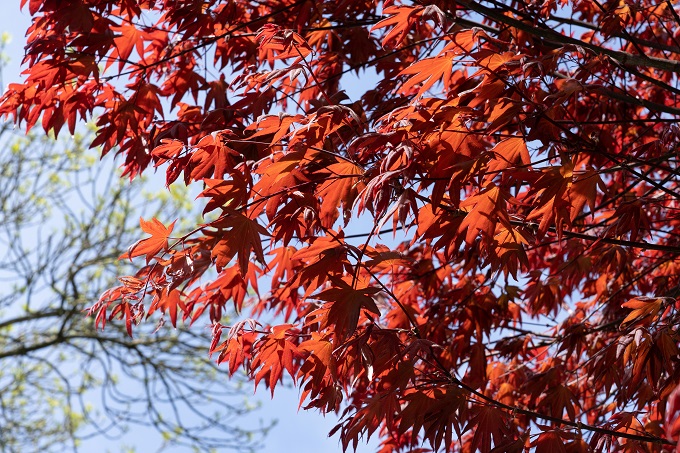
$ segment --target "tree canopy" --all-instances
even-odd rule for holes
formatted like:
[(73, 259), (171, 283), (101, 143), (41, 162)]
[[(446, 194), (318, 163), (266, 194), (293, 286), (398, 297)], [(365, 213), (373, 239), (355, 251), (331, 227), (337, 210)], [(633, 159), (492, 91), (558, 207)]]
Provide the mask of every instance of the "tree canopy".
[[(114, 319), (130, 333), (144, 318), (160, 316), (174, 326), (212, 322), (211, 355), (231, 374), (243, 367), (255, 383), (274, 389), (287, 375), (301, 388), (301, 407), (340, 413), (337, 431), (346, 450), (369, 436), (381, 436), (381, 453), (415, 451), (661, 451), (676, 446), (680, 432), (680, 363), (678, 356), (680, 218), (678, 185), (680, 12), (673, 2), (640, 0), (451, 1), (285, 0), (22, 0), (34, 18), (27, 35), (25, 79), (10, 85), (0, 105), (0, 112), (28, 129), (39, 124), (46, 132), (75, 131), (79, 121), (96, 117), (97, 133), (91, 145), (120, 156), (125, 177), (134, 178), (153, 167), (164, 170), (168, 185), (177, 181), (200, 187), (205, 219), (184, 230), (170, 218), (148, 216), (139, 223), (145, 235), (121, 257), (138, 261), (138, 270), (93, 303), (90, 312), (101, 329)], [(222, 316), (231, 305), (245, 314), (240, 322), (226, 322)]]
[(141, 210), (161, 216), (196, 213), (183, 192), (143, 193), (151, 184), (139, 180), (127, 185), (109, 163), (97, 165), (96, 152), (86, 150), (91, 136), (79, 134), (71, 140), (58, 142), (46, 137), (19, 137), (6, 123), (0, 132), (0, 246), (0, 402), (0, 452), (45, 452), (92, 451), (93, 446), (105, 439), (109, 447), (140, 447), (133, 451), (160, 451), (170, 446), (207, 451), (211, 448), (247, 452), (257, 448), (265, 425), (247, 424), (241, 418), (257, 406), (245, 402), (246, 393), (239, 389), (243, 377), (228, 381), (226, 370), (221, 370), (203, 353), (210, 336), (206, 329), (153, 334), (154, 324), (141, 327), (134, 339), (127, 336), (123, 325), (116, 325), (104, 332), (93, 329), (93, 320), (82, 315), (87, 306), (116, 281), (116, 277), (130, 271), (130, 265), (116, 260), (138, 233), (135, 215)]

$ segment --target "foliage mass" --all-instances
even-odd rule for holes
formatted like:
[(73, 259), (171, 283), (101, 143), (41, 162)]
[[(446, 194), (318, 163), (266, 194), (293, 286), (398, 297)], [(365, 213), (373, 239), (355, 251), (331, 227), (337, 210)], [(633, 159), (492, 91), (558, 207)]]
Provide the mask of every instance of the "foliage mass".
[[(678, 171), (680, 38), (680, 15), (673, 2), (640, 0), (327, 1), (21, 0), (35, 18), (27, 36), (25, 80), (10, 86), (0, 110), (28, 129), (37, 124), (56, 133), (96, 114), (98, 131), (92, 145), (121, 155), (125, 174), (132, 178), (153, 166), (165, 169), (167, 181), (201, 185), (206, 220), (185, 234), (172, 230), (171, 219), (142, 219), (142, 229), (150, 234), (130, 249), (127, 258), (144, 257), (140, 270), (106, 293), (90, 310), (100, 327), (113, 318), (123, 319), (128, 331), (153, 312), (188, 324), (204, 318), (213, 323), (212, 355), (233, 373), (242, 366), (256, 383), (274, 389), (287, 375), (301, 388), (301, 406), (342, 415), (336, 428), (345, 449), (374, 434), (382, 438), (381, 452), (441, 450), (460, 451), (660, 451), (674, 447), (679, 438), (678, 281), (680, 175)], [(230, 304), (252, 317), (228, 326), (220, 322)]]

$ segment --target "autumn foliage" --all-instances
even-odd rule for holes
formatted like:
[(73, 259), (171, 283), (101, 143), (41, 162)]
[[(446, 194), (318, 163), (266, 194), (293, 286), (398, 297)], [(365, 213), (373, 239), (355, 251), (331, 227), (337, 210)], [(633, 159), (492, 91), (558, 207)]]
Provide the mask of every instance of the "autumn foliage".
[[(469, 1), (275, 0), (22, 0), (34, 18), (27, 35), (25, 80), (9, 85), (0, 112), (27, 128), (39, 125), (47, 132), (73, 131), (81, 120), (95, 119), (98, 133), (92, 145), (120, 156), (126, 177), (155, 169), (166, 172), (167, 182), (198, 185), (206, 219), (192, 231), (173, 231), (173, 219), (141, 219), (144, 236), (122, 259), (140, 257), (138, 274), (121, 278), (90, 310), (98, 327), (121, 318), (130, 331), (150, 315), (213, 329), (212, 356), (232, 373), (243, 367), (256, 383), (274, 389), (287, 376), (301, 389), (301, 406), (341, 414), (336, 431), (346, 449), (371, 436), (381, 437), (381, 453), (438, 451), (647, 452), (673, 451), (680, 436), (680, 301), (680, 127), (680, 10), (670, 1), (626, 0)], [(223, 326), (223, 313), (233, 304), (244, 318)]]

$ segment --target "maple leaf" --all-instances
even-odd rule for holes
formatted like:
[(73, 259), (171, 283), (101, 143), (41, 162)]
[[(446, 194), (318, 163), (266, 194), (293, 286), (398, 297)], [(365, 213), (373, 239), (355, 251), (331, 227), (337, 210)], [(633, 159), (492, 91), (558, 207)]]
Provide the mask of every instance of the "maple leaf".
[(570, 420), (575, 420), (576, 414), (574, 407), (574, 403), (579, 404), (577, 399), (570, 389), (565, 386), (559, 385), (546, 392), (546, 396), (541, 400), (540, 405), (547, 406), (549, 407), (549, 413), (555, 417), (560, 418), (562, 417), (565, 409)]
[(551, 452), (562, 453), (569, 453), (564, 442), (559, 433), (552, 431), (548, 431), (540, 434), (530, 445), (538, 452), (543, 452), (547, 453)]
[(333, 354), (333, 345), (331, 341), (317, 332), (313, 332), (310, 339), (303, 342), (299, 345), (298, 350), (308, 354), (297, 376), (307, 383), (301, 384), (300, 407), (307, 398), (311, 400), (309, 405), (304, 408), (317, 407), (323, 410), (329, 410), (336, 409), (342, 397), (334, 383), (335, 361)]
[(530, 235), (518, 229), (508, 229), (504, 227), (500, 227), (498, 232), (494, 237), (495, 253), (498, 257), (497, 263), (500, 269), (516, 278), (520, 267), (528, 268), (530, 264), (528, 260), (525, 248), (530, 242)]
[(166, 228), (160, 221), (155, 218), (147, 221), (140, 217), (140, 226), (144, 232), (152, 236), (149, 238), (140, 240), (129, 248), (128, 252), (120, 256), (119, 259), (131, 259), (134, 257), (145, 255), (147, 263), (162, 251), (167, 251), (168, 245), (168, 239), (174, 227), (176, 221), (174, 221)]
[(391, 6), (384, 9), (383, 14), (391, 16), (382, 20), (373, 26), (371, 30), (394, 26), (390, 31), (383, 36), (382, 40), (382, 44), (384, 48), (396, 47), (406, 36), (410, 30), (410, 28), (418, 19), (418, 15), (424, 8), (421, 6), (414, 7), (408, 6)]
[(577, 177), (575, 181), (571, 185), (569, 189), (569, 196), (572, 207), (571, 206), (570, 220), (573, 222), (576, 217), (582, 212), (584, 206), (587, 204), (593, 213), (596, 209), (597, 187), (601, 188), (605, 187), (598, 173), (593, 169), (589, 169)]
[[(124, 301), (117, 304), (111, 311), (109, 316), (109, 320), (118, 319), (124, 319), (125, 329), (129, 337), (132, 337), (132, 325), (139, 322), (139, 317), (134, 314), (135, 313), (131, 303), (128, 301)], [(105, 315), (105, 310), (98, 315)]]
[(535, 209), (527, 216), (527, 220), (541, 219), (538, 228), (539, 233), (544, 234), (546, 233), (551, 223), (554, 222), (559, 235), (564, 227), (564, 223), (569, 217), (568, 212), (569, 202), (566, 195), (569, 189), (573, 175), (573, 166), (569, 162), (567, 165), (545, 169), (543, 170), (532, 188), (532, 192), (535, 192), (538, 199)]
[(172, 326), (176, 328), (177, 326), (177, 322), (178, 308), (183, 311), (187, 310), (185, 305), (182, 300), (182, 295), (180, 291), (176, 289), (169, 291), (170, 292), (165, 291), (159, 296), (156, 297), (147, 311), (146, 317), (148, 318), (156, 309), (160, 309), (163, 313), (167, 313), (170, 318)]
[(326, 339), (320, 337), (318, 333), (314, 333), (312, 339), (304, 341), (299, 345), (298, 349), (311, 354), (318, 358), (325, 367), (330, 367), (333, 360), (333, 347), (331, 342)]
[(663, 302), (663, 298), (636, 297), (622, 304), (622, 307), (633, 309), (632, 310), (621, 323), (620, 327), (622, 330), (626, 329), (634, 323), (637, 324), (651, 323), (659, 314)]
[(386, 250), (388, 251), (382, 251), (370, 254), (371, 259), (366, 262), (366, 266), (370, 267), (376, 272), (381, 272), (394, 269), (396, 267), (405, 267), (411, 264), (411, 260), (399, 252)]
[(228, 362), (229, 375), (233, 375), (239, 367), (243, 366), (247, 361), (251, 359), (253, 354), (253, 346), (259, 335), (255, 332), (245, 332), (241, 331), (234, 334), (230, 334), (226, 341), (212, 349), (210, 353), (219, 352), (217, 363)]
[(466, 381), (476, 388), (482, 387), (482, 386), (487, 380), (487, 360), (485, 348), (482, 344), (478, 343), (471, 347), (470, 359), (469, 364), (470, 368), (466, 376)]
[(297, 250), (291, 246), (285, 246), (273, 250), (268, 254), (276, 256), (269, 263), (271, 269), (275, 269), (275, 272), (272, 278), (272, 285), (277, 286), (281, 280), (283, 280), (285, 275), (289, 278), (294, 275), (293, 262), (292, 257)]
[(443, 391), (439, 389), (409, 392), (404, 398), (404, 409), (400, 415), (401, 419), (400, 426), (403, 430), (406, 426), (413, 427), (412, 437), (415, 441), (415, 436), (423, 427), (425, 431), (425, 436), (436, 451), (440, 449), (442, 445), (451, 445), (454, 434), (461, 435), (455, 413), (463, 408), (465, 400), (459, 389), (449, 388)]
[(22, 8), (27, 4), (25, 3), (29, 3), (29, 12), (32, 16), (36, 14), (39, 10), (43, 2), (42, 0), (21, 0), (20, 7), (20, 8), (24, 9)]
[(407, 94), (416, 84), (423, 83), (418, 91), (417, 96), (421, 96), (437, 82), (441, 79), (445, 88), (449, 86), (452, 74), (453, 58), (444, 56), (440, 56), (420, 61), (401, 71), (399, 75), (414, 75), (402, 85), (400, 91)]
[(115, 45), (117, 50), (113, 53), (109, 65), (118, 57), (119, 59), (119, 70), (121, 70), (126, 64), (135, 47), (139, 56), (144, 56), (144, 47), (143, 34), (135, 25), (129, 24), (123, 24), (113, 30), (119, 31), (120, 35), (114, 38)]
[(295, 379), (296, 373), (296, 367), (295, 360), (302, 356), (297, 347), (288, 337), (292, 325), (288, 324), (282, 324), (272, 328), (271, 334), (262, 337), (255, 346), (258, 352), (252, 361), (251, 368), (254, 372), (255, 385), (257, 386), (260, 381), (266, 378), (266, 384), (273, 396), (276, 384), (282, 379), (284, 370), (288, 372), (291, 377)]
[(472, 450), (479, 449), (480, 451), (489, 452), (492, 450), (492, 442), (496, 445), (501, 445), (502, 441), (510, 432), (506, 424), (507, 414), (494, 407), (486, 406), (481, 406), (474, 410), (475, 414), (463, 431), (474, 429), (474, 435), (471, 443)]
[(503, 140), (497, 144), (492, 150), (494, 154), (494, 159), (490, 162), (488, 170), (494, 175), (500, 171), (518, 165), (522, 165), (527, 166), (532, 162), (524, 139), (518, 137), (514, 137)]
[(199, 194), (197, 198), (205, 197), (211, 199), (206, 205), (203, 211), (203, 214), (219, 208), (239, 209), (247, 200), (247, 181), (238, 173), (234, 173), (231, 180), (206, 178), (202, 181), (205, 183), (205, 190)]
[(470, 209), (465, 217), (459, 227), (459, 231), (467, 231), (465, 240), (468, 244), (472, 244), (474, 240), (480, 232), (486, 237), (492, 237), (495, 232), (497, 223), (500, 222), (507, 228), (511, 228), (509, 219), (506, 209), (506, 196), (501, 189), (493, 183), (489, 183), (485, 188), (476, 195), (470, 197), (460, 204), (462, 209)]
[(316, 295), (314, 298), (332, 303), (326, 317), (325, 326), (334, 326), (336, 337), (341, 340), (350, 336), (356, 331), (360, 315), (362, 310), (366, 310), (376, 315), (380, 316), (380, 312), (374, 300), (373, 296), (379, 292), (379, 288), (368, 287), (357, 289), (351, 287), (342, 281), (337, 281), (339, 286), (327, 289)]
[(195, 180), (200, 180), (210, 178), (223, 178), (229, 168), (233, 167), (234, 158), (240, 158), (238, 152), (227, 146), (224, 142), (235, 135), (229, 131), (221, 131), (223, 132), (211, 134), (201, 139), (197, 144), (187, 166), (191, 169), (189, 173), (191, 178)]
[(314, 239), (311, 244), (296, 251), (291, 258), (294, 266), (300, 269), (300, 273), (296, 274), (296, 279), (304, 283), (303, 287), (305, 287), (304, 295), (306, 298), (324, 284), (330, 276), (341, 274), (348, 266), (347, 253), (347, 249), (342, 242), (342, 235), (333, 235), (333, 237), (322, 237)]
[[(256, 221), (249, 218), (238, 212), (225, 209), (225, 214), (218, 220), (209, 225), (219, 230), (205, 233), (206, 235), (218, 238), (213, 246), (211, 254), (219, 270), (227, 266), (234, 256), (238, 256), (238, 265), (242, 275), (245, 276), (248, 272), (251, 252), (255, 252), (255, 257), (261, 262), (265, 262), (261, 236), (268, 236), (268, 231)], [(217, 232), (226, 230), (230, 233), (226, 235)]]
[(330, 165), (323, 170), (325, 177), (325, 181), (318, 187), (317, 192), (318, 196), (322, 199), (320, 215), (322, 224), (327, 228), (331, 228), (338, 216), (337, 209), (342, 206), (346, 224), (353, 203), (357, 195), (365, 186), (362, 181), (363, 175), (363, 169), (354, 163), (342, 161)]
[(251, 139), (254, 138), (272, 135), (271, 144), (273, 145), (279, 143), (289, 132), (290, 127), (295, 123), (301, 121), (303, 117), (300, 115), (288, 115), (282, 114), (277, 116), (272, 115), (261, 118), (249, 128), (257, 128), (257, 131), (250, 136)]

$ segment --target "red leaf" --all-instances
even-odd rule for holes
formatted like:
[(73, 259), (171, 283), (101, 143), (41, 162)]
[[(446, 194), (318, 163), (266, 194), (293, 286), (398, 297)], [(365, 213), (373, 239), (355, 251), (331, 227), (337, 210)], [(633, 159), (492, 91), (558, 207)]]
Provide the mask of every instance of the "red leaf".
[(134, 257), (145, 255), (147, 264), (161, 251), (167, 251), (168, 245), (168, 239), (174, 227), (176, 221), (174, 221), (166, 228), (160, 221), (155, 218), (147, 221), (140, 217), (140, 226), (144, 232), (152, 236), (149, 238), (141, 240), (129, 248), (128, 252), (120, 256), (119, 259), (131, 259)]
[(542, 433), (541, 433), (536, 440), (531, 443), (537, 453), (568, 453), (563, 440), (557, 432), (551, 431)]
[(273, 396), (276, 384), (282, 380), (284, 369), (295, 380), (297, 368), (295, 362), (301, 355), (296, 346), (289, 337), (289, 331), (293, 327), (289, 324), (273, 326), (271, 334), (265, 336), (255, 345), (257, 352), (253, 360), (251, 368), (254, 372), (255, 385), (257, 386), (262, 379), (266, 379), (266, 384)]
[(119, 27), (115, 30), (120, 32), (120, 35), (113, 39), (117, 50), (112, 56), (111, 62), (113, 62), (116, 57), (119, 57), (119, 70), (123, 68), (133, 52), (131, 51), (136, 48), (139, 56), (144, 56), (144, 43), (142, 39), (143, 33), (134, 24), (124, 24)]
[(633, 322), (638, 323), (651, 322), (653, 318), (659, 315), (663, 300), (662, 298), (657, 298), (639, 297), (630, 300), (622, 304), (622, 307), (633, 309), (632, 310), (621, 323), (620, 328), (623, 329), (627, 329)]
[(423, 83), (417, 93), (417, 97), (421, 96), (438, 81), (442, 80), (445, 91), (450, 83), (452, 73), (453, 61), (452, 57), (442, 56), (426, 59), (418, 62), (401, 71), (399, 75), (404, 75), (409, 74), (413, 76), (406, 81), (399, 91), (407, 95), (416, 84)]
[(160, 309), (163, 313), (167, 313), (170, 318), (173, 327), (177, 328), (177, 320), (178, 308), (186, 312), (186, 307), (181, 298), (182, 294), (179, 290), (173, 289), (168, 293), (164, 292), (158, 297), (154, 301), (147, 311), (147, 319), (156, 309)]
[(424, 8), (421, 6), (416, 7), (406, 6), (401, 6), (395, 7), (391, 6), (384, 9), (383, 14), (392, 16), (380, 21), (371, 28), (372, 31), (381, 28), (393, 26), (392, 30), (385, 34), (382, 39), (382, 45), (386, 48), (394, 48), (404, 39), (410, 30), (411, 26), (418, 20), (418, 15)]
[(227, 266), (233, 257), (238, 255), (238, 263), (241, 275), (245, 276), (248, 272), (251, 252), (255, 253), (256, 258), (261, 264), (265, 262), (261, 236), (268, 236), (268, 231), (257, 222), (235, 211), (228, 211), (221, 219), (209, 225), (218, 228), (220, 232), (206, 232), (206, 234), (218, 238), (212, 250), (212, 257), (219, 270)]
[[(35, 15), (39, 10), (41, 5), (43, 4), (43, 0), (30, 0), (29, 5), (29, 12), (31, 16)], [(21, 0), (20, 6), (21, 10), (26, 4), (28, 0)]]
[(468, 424), (465, 430), (473, 430), (474, 434), (472, 441), (472, 451), (478, 449), (483, 452), (491, 452), (492, 444), (500, 445), (509, 432), (507, 424), (508, 414), (498, 409), (488, 406), (482, 406), (475, 409), (475, 414)]
[(336, 336), (340, 341), (350, 336), (355, 332), (362, 309), (380, 316), (380, 312), (373, 297), (380, 289), (370, 287), (359, 289), (355, 289), (341, 281), (337, 283), (343, 286), (327, 289), (314, 297), (325, 301), (332, 302), (326, 318), (326, 326), (334, 326)]
[(506, 196), (500, 188), (491, 183), (476, 195), (470, 197), (461, 204), (461, 208), (468, 208), (470, 209), (460, 225), (459, 230), (462, 232), (467, 230), (465, 241), (471, 245), (479, 233), (482, 233), (483, 237), (489, 238), (494, 236), (497, 223), (500, 222), (507, 228), (511, 228), (506, 208)]
[(317, 195), (322, 199), (320, 216), (323, 225), (328, 228), (332, 228), (335, 221), (338, 217), (337, 209), (341, 207), (346, 220), (358, 193), (365, 186), (362, 180), (364, 172), (362, 168), (355, 164), (346, 161), (342, 161), (330, 165), (324, 169), (323, 173), (326, 174), (325, 181), (317, 188)]

